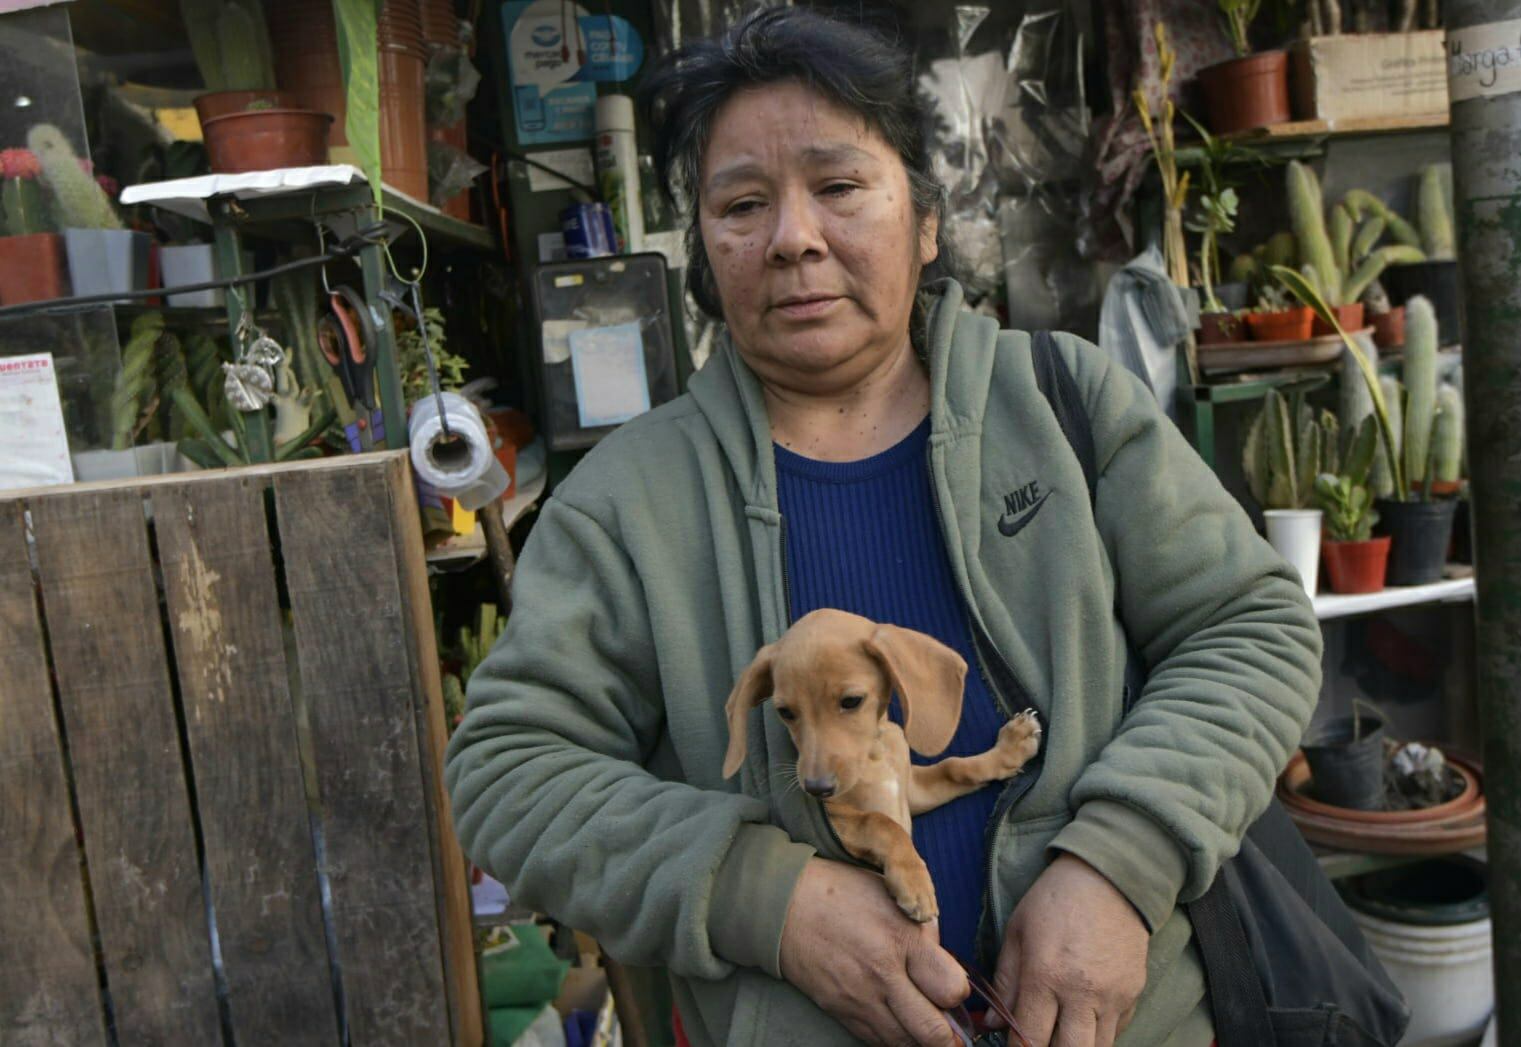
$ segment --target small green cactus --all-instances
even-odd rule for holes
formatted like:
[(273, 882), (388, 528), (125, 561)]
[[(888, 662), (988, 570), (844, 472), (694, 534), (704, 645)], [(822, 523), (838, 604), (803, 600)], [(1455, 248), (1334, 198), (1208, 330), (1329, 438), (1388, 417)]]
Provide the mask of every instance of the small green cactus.
[(85, 169), (60, 130), (52, 124), (37, 124), (28, 132), (28, 146), (36, 155), (41, 166), (43, 178), (53, 195), (55, 211), (60, 225), (66, 228), (119, 230), (124, 227), (105, 191)]
[(1462, 395), (1456, 387), (1444, 383), (1437, 395), (1437, 413), (1433, 426), (1431, 446), (1431, 478), (1434, 483), (1452, 484), (1461, 480), (1463, 467), (1464, 431), (1464, 408)]
[(1455, 244), (1452, 212), (1446, 185), (1440, 165), (1430, 165), (1420, 172), (1417, 193), (1417, 214), (1422, 248), (1426, 256), (1433, 260), (1452, 260), (1455, 256)]
[(1418, 248), (1422, 245), (1419, 232), (1405, 219), (1372, 193), (1362, 189), (1348, 190), (1342, 201), (1356, 221), (1375, 216), (1384, 219), (1389, 236), (1398, 244)]
[(1419, 248), (1401, 241), (1378, 249), (1378, 240), (1403, 220), (1365, 190), (1353, 190), (1331, 209), (1328, 221), (1318, 212), (1322, 199), (1320, 187), (1312, 170), (1297, 161), (1290, 163), (1286, 181), (1291, 222), (1299, 247), (1300, 273), (1330, 306), (1343, 306), (1357, 303), (1389, 265), (1423, 261), (1426, 256)]
[(1437, 408), (1437, 363), (1438, 341), (1436, 316), (1430, 301), (1423, 296), (1415, 296), (1406, 302), (1406, 339), (1402, 377), (1405, 395), (1403, 455), (1406, 482), (1411, 495), (1427, 487), (1432, 428)]
[(1269, 390), (1261, 410), (1250, 427), (1243, 453), (1243, 467), (1252, 495), (1264, 509), (1303, 509), (1311, 505), (1316, 477), (1322, 468), (1324, 448), (1335, 441), (1335, 417), (1329, 416), (1332, 428), (1329, 432), (1301, 396), (1295, 396), (1291, 402), (1275, 390)]

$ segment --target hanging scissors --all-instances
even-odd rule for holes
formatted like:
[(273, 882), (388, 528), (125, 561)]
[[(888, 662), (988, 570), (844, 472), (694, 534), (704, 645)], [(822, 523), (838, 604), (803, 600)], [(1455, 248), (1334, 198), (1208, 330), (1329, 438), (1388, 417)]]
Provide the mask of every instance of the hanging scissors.
[(375, 325), (364, 299), (350, 287), (341, 285), (328, 291), (329, 311), (318, 320), (317, 333), (319, 350), (338, 376), (345, 397), (356, 418), (344, 427), (351, 447), (357, 452), (371, 449), (384, 440), (384, 421), (376, 401), (374, 375)]

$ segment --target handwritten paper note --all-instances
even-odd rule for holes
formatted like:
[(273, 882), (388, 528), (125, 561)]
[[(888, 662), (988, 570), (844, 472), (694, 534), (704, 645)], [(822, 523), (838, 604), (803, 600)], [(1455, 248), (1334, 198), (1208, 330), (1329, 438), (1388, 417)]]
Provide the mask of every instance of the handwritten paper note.
[(1521, 20), (1512, 20), (1449, 30), (1447, 40), (1449, 97), (1454, 103), (1482, 97), (1491, 97), (1521, 91)]
[(53, 357), (48, 353), (0, 358), (0, 489), (71, 483), (74, 479)]
[(613, 326), (586, 328), (568, 334), (580, 424), (584, 429), (619, 424), (650, 410), (651, 405), (641, 332), (637, 321)]

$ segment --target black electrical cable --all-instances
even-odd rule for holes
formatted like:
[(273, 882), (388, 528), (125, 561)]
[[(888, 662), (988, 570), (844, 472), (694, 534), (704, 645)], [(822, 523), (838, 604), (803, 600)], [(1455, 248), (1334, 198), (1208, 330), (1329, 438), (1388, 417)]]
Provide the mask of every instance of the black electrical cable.
[(259, 282), (286, 273), (325, 264), (330, 261), (352, 257), (367, 246), (383, 241), (374, 235), (384, 229), (384, 224), (377, 224), (361, 231), (323, 254), (294, 260), (266, 269), (231, 277), (184, 285), (53, 299), (0, 307), (0, 320), (36, 314), (66, 313), (83, 306), (117, 304), (125, 301), (207, 290), (227, 289), (240, 285)]

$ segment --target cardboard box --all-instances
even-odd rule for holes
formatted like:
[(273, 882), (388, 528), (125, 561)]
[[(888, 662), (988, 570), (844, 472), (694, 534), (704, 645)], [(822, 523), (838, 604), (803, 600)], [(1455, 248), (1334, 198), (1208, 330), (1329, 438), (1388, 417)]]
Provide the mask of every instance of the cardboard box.
[(1291, 90), (1295, 119), (1325, 121), (1448, 113), (1447, 72), (1443, 29), (1400, 34), (1364, 34), (1317, 37), (1296, 41), (1291, 50)]

